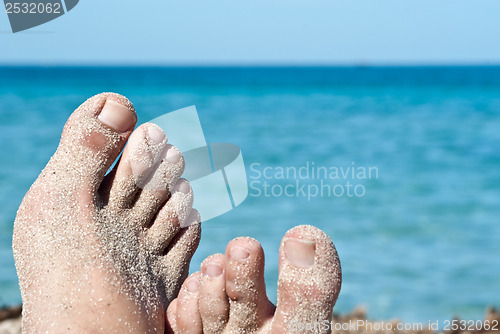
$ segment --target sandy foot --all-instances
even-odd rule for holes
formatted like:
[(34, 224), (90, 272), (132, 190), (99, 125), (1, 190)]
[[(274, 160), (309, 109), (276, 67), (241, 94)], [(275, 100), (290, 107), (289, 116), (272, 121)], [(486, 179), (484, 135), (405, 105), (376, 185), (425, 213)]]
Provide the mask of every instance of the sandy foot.
[[(179, 178), (184, 168), (184, 159), (175, 147), (167, 144), (167, 138), (161, 129), (151, 124), (144, 124), (132, 133), (137, 119), (133, 106), (126, 98), (115, 94), (100, 94), (88, 100), (75, 111), (65, 126), (59, 147), (25, 197), (16, 217), (13, 241), (14, 253), (23, 300), (23, 330), (28, 333), (56, 333), (63, 332), (92, 333), (164, 333), (165, 310), (173, 298), (177, 295), (180, 285), (187, 276), (189, 262), (198, 244), (200, 236), (200, 218), (196, 210), (192, 210), (193, 194), (188, 181)], [(111, 173), (105, 174), (129, 140), (119, 162)]]
[(264, 279), (264, 256), (262, 248), (256, 240), (249, 238), (236, 238), (228, 244), (225, 254), (217, 254), (207, 258), (202, 264), (200, 272), (194, 273), (184, 282), (178, 297), (170, 305), (167, 311), (167, 332), (192, 334), (201, 333), (328, 333), (329, 329), (323, 325), (332, 319), (332, 311), (341, 287), (341, 267), (335, 247), (329, 237), (323, 232), (315, 227), (304, 225), (292, 229), (286, 233), (281, 243), (278, 288), (278, 300), (276, 308), (267, 298)]

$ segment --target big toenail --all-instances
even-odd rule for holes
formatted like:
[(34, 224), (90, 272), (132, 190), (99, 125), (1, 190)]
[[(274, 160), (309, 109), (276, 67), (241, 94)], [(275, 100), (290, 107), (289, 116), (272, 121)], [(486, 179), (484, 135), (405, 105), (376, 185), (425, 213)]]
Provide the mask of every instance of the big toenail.
[(149, 127), (148, 125), (147, 132), (148, 136), (153, 142), (157, 144), (161, 144), (164, 140), (166, 136), (163, 130), (157, 126), (153, 124), (152, 123)]
[(242, 247), (238, 246), (233, 246), (231, 249), (231, 257), (236, 260), (243, 260), (249, 257), (250, 253), (248, 250)]
[(208, 276), (212, 277), (216, 277), (222, 274), (222, 270), (223, 271), (221, 266), (215, 263), (208, 263), (205, 267), (205, 272)]
[(298, 239), (293, 239), (289, 238), (284, 241), (284, 251), (285, 255), (289, 262), (299, 267), (304, 268), (308, 268), (314, 265), (315, 259), (315, 251), (316, 245), (314, 241)]
[(187, 289), (191, 292), (197, 292), (199, 288), (199, 284), (196, 278), (192, 278), (188, 280), (187, 285)]
[(116, 131), (121, 133), (126, 131), (132, 128), (135, 122), (135, 116), (131, 110), (127, 107), (117, 102), (111, 100), (107, 100), (101, 112), (98, 117), (101, 122), (110, 127)]
[(166, 156), (166, 160), (171, 163), (177, 163), (180, 159), (180, 152), (174, 147), (170, 145), (167, 149)]
[(180, 180), (179, 179), (174, 187), (173, 192), (180, 192), (186, 194), (188, 194), (190, 189), (190, 186), (188, 181), (181, 179)]

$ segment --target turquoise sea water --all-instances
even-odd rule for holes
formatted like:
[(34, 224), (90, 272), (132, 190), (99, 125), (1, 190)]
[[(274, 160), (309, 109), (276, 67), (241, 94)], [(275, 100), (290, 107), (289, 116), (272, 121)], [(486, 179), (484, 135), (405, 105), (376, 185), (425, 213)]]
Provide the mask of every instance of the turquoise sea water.
[[(22, 197), (54, 151), (63, 125), (72, 111), (89, 96), (104, 91), (114, 91), (127, 95), (134, 103), (142, 123), (166, 112), (190, 105), (196, 104), (208, 142), (231, 142), (241, 147), (251, 187), (248, 199), (238, 208), (205, 224), (200, 247), (193, 260), (193, 271), (207, 255), (223, 251), (228, 241), (237, 236), (250, 235), (262, 243), (266, 253), (266, 277), (270, 297), (275, 300), (278, 249), (281, 236), (290, 228), (299, 224), (313, 224), (327, 232), (335, 242), (342, 261), (344, 282), (336, 310), (345, 313), (357, 305), (366, 305), (371, 318), (400, 318), (406, 321), (444, 320), (458, 314), (464, 318), (481, 319), (487, 305), (500, 305), (500, 67), (227, 68), (0, 68), (0, 304), (19, 304), (20, 298), (11, 249), (12, 224)], [(333, 171), (374, 167), (371, 177), (314, 177), (312, 166)], [(281, 177), (280, 168), (298, 171), (303, 174)], [(347, 182), (357, 189), (358, 195), (347, 196)], [(312, 197), (316, 188), (324, 193)], [(279, 193), (289, 184), (288, 194)], [(335, 188), (336, 194), (325, 192)]]

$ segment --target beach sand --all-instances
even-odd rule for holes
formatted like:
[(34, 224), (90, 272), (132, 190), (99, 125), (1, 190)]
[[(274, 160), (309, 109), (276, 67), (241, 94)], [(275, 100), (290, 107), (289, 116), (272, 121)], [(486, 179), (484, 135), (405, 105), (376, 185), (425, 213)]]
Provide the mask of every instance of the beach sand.
[[(465, 334), (499, 334), (500, 330), (477, 330), (435, 331), (427, 329), (419, 330), (377, 330), (376, 327), (381, 327), (381, 323), (391, 324), (394, 329), (400, 321), (396, 319), (392, 320), (380, 321), (367, 320), (366, 312), (363, 308), (359, 307), (349, 313), (344, 315), (334, 313), (332, 321), (333, 333), (346, 334), (356, 333), (373, 334), (396, 334), (400, 333), (409, 334), (425, 334), (442, 333)], [(14, 307), (7, 307), (0, 309), (0, 334), (21, 334), (21, 306)], [(500, 328), (500, 312), (490, 307), (487, 308), (484, 320), (490, 322), (497, 321)], [(358, 330), (350, 329), (344, 330), (351, 324), (359, 322), (364, 324), (364, 328)], [(309, 332), (305, 329), (304, 333)]]
[(14, 334), (21, 333), (21, 318), (22, 306), (15, 306), (13, 307), (5, 307), (0, 310), (0, 334)]

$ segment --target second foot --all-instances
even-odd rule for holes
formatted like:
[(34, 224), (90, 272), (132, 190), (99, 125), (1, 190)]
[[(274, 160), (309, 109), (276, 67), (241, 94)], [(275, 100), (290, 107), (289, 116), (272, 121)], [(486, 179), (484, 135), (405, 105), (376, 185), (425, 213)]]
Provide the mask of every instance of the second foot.
[(329, 237), (324, 232), (314, 227), (305, 225), (296, 227), (287, 232), (282, 241), (279, 253), (278, 301), (276, 308), (269, 300), (266, 293), (264, 277), (264, 255), (262, 247), (256, 240), (249, 238), (236, 238), (228, 244), (225, 254), (216, 254), (209, 257), (202, 263), (200, 272), (195, 273), (186, 279), (177, 298), (170, 305), (167, 312), (167, 332), (188, 334), (211, 333), (302, 333), (306, 331), (314, 333), (328, 333), (333, 307), (337, 299), (341, 285), (341, 271), (340, 262), (335, 248)]

